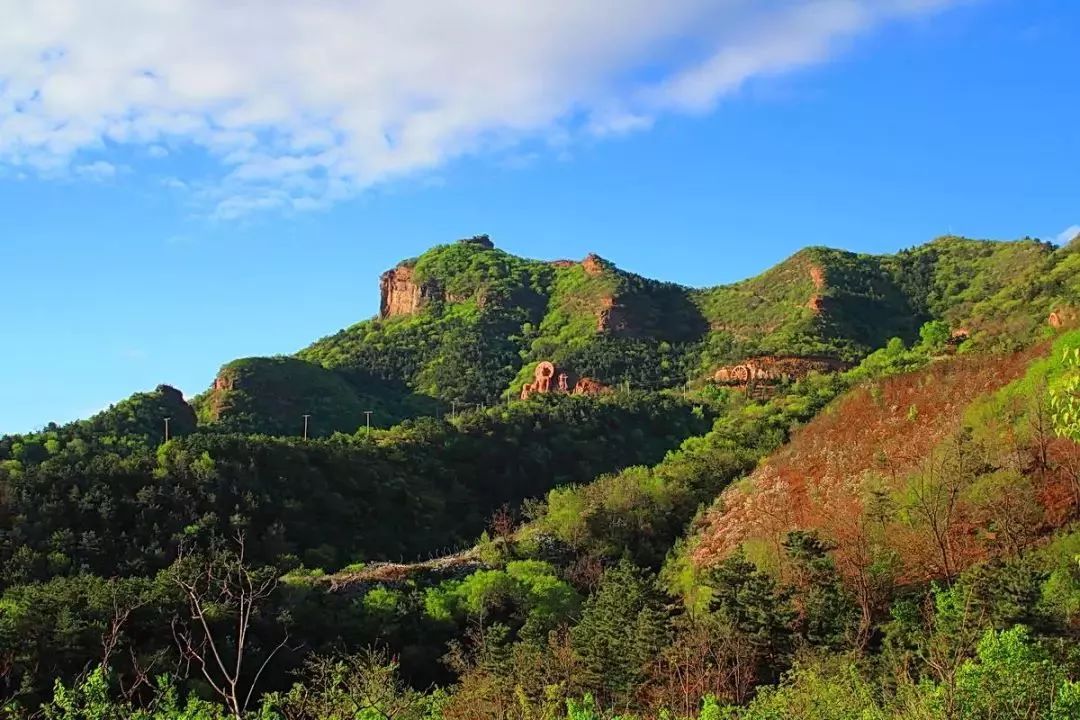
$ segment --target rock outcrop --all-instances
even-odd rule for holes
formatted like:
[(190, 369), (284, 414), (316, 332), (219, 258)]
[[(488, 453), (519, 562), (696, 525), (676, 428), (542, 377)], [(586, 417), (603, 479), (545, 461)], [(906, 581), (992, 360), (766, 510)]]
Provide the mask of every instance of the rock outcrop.
[(439, 290), (434, 284), (417, 282), (414, 268), (408, 265), (401, 265), (383, 273), (380, 278), (380, 317), (385, 318), (416, 313), (425, 303), (439, 295)]
[(604, 269), (604, 262), (599, 256), (594, 253), (589, 253), (584, 259), (581, 264), (587, 274), (593, 276), (601, 274)]
[(1057, 308), (1048, 316), (1047, 322), (1053, 329), (1059, 329), (1073, 327), (1077, 324), (1078, 318), (1080, 315), (1074, 308), (1066, 306)]
[(579, 378), (566, 371), (559, 369), (552, 363), (548, 361), (542, 361), (537, 366), (534, 372), (534, 382), (523, 385), (520, 397), (524, 400), (535, 394), (548, 394), (552, 393), (580, 395), (584, 394), (593, 395), (608, 391), (607, 387), (595, 379), (584, 377)]
[(824, 269), (820, 265), (811, 264), (809, 267), (809, 274), (814, 287), (814, 294), (807, 300), (807, 307), (816, 314), (820, 314), (826, 311), (826, 301), (822, 293), (826, 287), (826, 281)]
[(851, 365), (835, 359), (824, 357), (774, 356), (761, 356), (747, 359), (739, 364), (719, 368), (714, 374), (714, 381), (722, 385), (742, 386), (754, 383), (773, 383), (800, 379), (814, 372), (837, 372), (847, 369)]
[(629, 314), (624, 306), (619, 304), (615, 298), (605, 296), (601, 301), (601, 306), (597, 318), (597, 332), (608, 333), (619, 335), (628, 336), (633, 334)]

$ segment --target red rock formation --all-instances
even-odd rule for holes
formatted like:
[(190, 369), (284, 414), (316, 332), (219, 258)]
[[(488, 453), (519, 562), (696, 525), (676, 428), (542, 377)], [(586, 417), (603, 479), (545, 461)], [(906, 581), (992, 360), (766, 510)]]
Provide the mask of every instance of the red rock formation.
[(740, 364), (718, 368), (714, 375), (714, 381), (721, 384), (738, 386), (753, 383), (772, 383), (803, 378), (812, 372), (834, 372), (841, 371), (849, 367), (847, 363), (827, 357), (763, 356), (747, 359)]
[(554, 365), (549, 362), (545, 361), (538, 364), (534, 371), (534, 382), (524, 385), (521, 392), (521, 400), (527, 399), (530, 395), (538, 393), (545, 394), (550, 391), (550, 381), (555, 372)]
[(1078, 314), (1074, 308), (1068, 307), (1056, 308), (1050, 315), (1047, 321), (1052, 328), (1058, 329), (1075, 326), (1078, 318)]
[(591, 395), (599, 394), (611, 391), (608, 387), (596, 380), (588, 377), (583, 377), (577, 381), (573, 390), (573, 394), (578, 395), (584, 394)]
[(597, 317), (597, 331), (624, 335), (630, 333), (631, 327), (627, 311), (623, 306), (617, 304), (613, 297), (603, 297), (601, 301), (601, 307)]
[(970, 337), (970, 329), (961, 327), (952, 331), (948, 340), (947, 341), (947, 345), (954, 350), (957, 348)]
[(380, 279), (380, 317), (385, 318), (412, 314), (418, 311), (428, 299), (437, 296), (439, 290), (433, 285), (415, 281), (415, 271), (411, 266), (402, 265), (383, 273)]
[(581, 378), (576, 380), (571, 391), (571, 375), (565, 371), (558, 371), (554, 364), (548, 361), (543, 361), (537, 365), (534, 374), (534, 381), (523, 386), (519, 397), (524, 400), (535, 394), (548, 394), (553, 392), (561, 394), (596, 394), (607, 390), (606, 386), (591, 378)]
[(595, 253), (589, 253), (581, 264), (587, 274), (594, 276), (602, 273), (604, 268), (601, 259)]
[(535, 370), (535, 379), (538, 392), (546, 393), (550, 391), (551, 381), (555, 374), (555, 366), (550, 362), (544, 361), (539, 363)]
[(816, 292), (809, 299), (807, 303), (807, 307), (816, 313), (820, 313), (824, 311), (826, 306), (826, 301), (821, 292), (826, 288), (826, 280), (823, 268), (817, 265), (810, 264), (809, 269), (809, 274)]

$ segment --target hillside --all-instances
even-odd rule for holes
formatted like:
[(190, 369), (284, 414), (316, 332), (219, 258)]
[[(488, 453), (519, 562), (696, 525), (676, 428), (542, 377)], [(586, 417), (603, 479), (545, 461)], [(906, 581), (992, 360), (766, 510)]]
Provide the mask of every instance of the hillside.
[[(1045, 384), (1046, 362), (1032, 364), (1048, 352), (1045, 346), (1007, 355), (962, 356), (938, 361), (922, 369), (864, 384), (850, 391), (798, 432), (781, 450), (767, 458), (751, 475), (724, 493), (701, 520), (694, 540), (693, 559), (698, 566), (710, 566), (742, 549), (764, 566), (781, 569), (784, 537), (794, 530), (814, 531), (849, 556), (855, 543), (871, 544), (863, 532), (884, 543), (881, 552), (895, 552), (899, 576), (912, 581), (951, 575), (1004, 544), (1014, 550), (1073, 513), (1067, 472), (1080, 460), (1076, 444), (1054, 438), (1049, 426)], [(957, 483), (957, 506), (950, 508), (944, 550), (935, 546), (934, 533), (927, 530), (925, 513), (938, 509), (923, 506), (937, 493), (954, 491), (941, 483)], [(1027, 392), (1021, 395), (1012, 384), (1023, 379)], [(993, 512), (1007, 509), (1008, 515), (994, 517)]]
[(602, 386), (659, 390), (699, 384), (748, 358), (825, 358), (848, 364), (857, 362), (894, 336), (913, 342), (922, 323), (943, 320), (970, 349), (1009, 349), (1045, 335), (1052, 312), (1062, 325), (1075, 322), (1080, 302), (1080, 262), (1076, 246), (1058, 249), (1037, 241), (995, 242), (946, 237), (894, 255), (874, 256), (809, 247), (756, 277), (731, 285), (695, 290), (622, 271), (609, 261), (591, 254), (580, 262), (528, 260), (499, 250), (485, 235), (434, 248), (382, 274), (379, 317), (359, 322), (296, 353), (295, 360), (248, 359), (224, 366), (213, 388), (197, 402), (202, 420), (230, 427), (276, 433), (294, 429), (300, 414), (318, 409), (321, 433), (353, 430), (360, 412), (373, 409), (372, 422), (385, 427), (406, 417), (442, 413), (455, 406), (488, 405), (519, 395), (540, 361), (550, 361), (574, 378), (588, 377)]
[[(885, 257), (809, 247), (754, 279), (698, 290), (629, 274), (604, 258), (544, 261), (514, 257), (481, 236), (437, 247), (382, 274), (380, 313), (287, 356), (233, 360), (191, 404), (170, 385), (134, 395), (92, 418), (0, 440), (0, 713), (69, 718), (221, 719), (221, 663), (197, 675), (211, 644), (266, 670), (229, 679), (263, 701), (262, 718), (390, 717), (417, 720), (785, 719), (807, 717), (805, 708), (842, 708), (820, 718), (997, 718), (944, 712), (946, 699), (965, 712), (980, 698), (1014, 691), (998, 677), (970, 687), (958, 679), (989, 671), (1005, 652), (1023, 654), (1013, 674), (1034, 668), (1047, 689), (1031, 707), (1070, 707), (1080, 670), (1073, 648), (1080, 635), (1080, 451), (1080, 270), (1076, 243), (1060, 249), (1033, 240), (999, 243), (948, 237)], [(166, 674), (157, 690), (146, 684), (151, 672)]]

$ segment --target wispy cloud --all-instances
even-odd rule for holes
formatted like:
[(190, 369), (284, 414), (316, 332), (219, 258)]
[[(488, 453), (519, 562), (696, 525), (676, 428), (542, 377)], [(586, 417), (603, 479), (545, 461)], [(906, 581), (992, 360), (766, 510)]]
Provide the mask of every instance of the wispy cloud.
[(1075, 224), (1067, 228), (1057, 235), (1054, 242), (1059, 245), (1065, 245), (1080, 236), (1080, 225)]
[(754, 77), (782, 73), (829, 59), (853, 38), (884, 23), (932, 12), (961, 0), (549, 0), (540, 3), (496, 0), (370, 0), (361, 4), (344, 0), (187, 0), (173, 3), (156, 0), (0, 0), (0, 16), (17, 21), (0, 23), (0, 163), (51, 173), (76, 166), (115, 145), (144, 145), (150, 158), (164, 155), (166, 147), (198, 146), (217, 158), (222, 172), (200, 192), (222, 218), (270, 208), (305, 209), (325, 206), (373, 184), (433, 169), (464, 154), (513, 148), (527, 140), (640, 132), (665, 112), (703, 112)]
[(87, 179), (101, 181), (110, 179), (116, 176), (118, 168), (111, 163), (100, 160), (84, 164), (78, 165), (74, 168), (75, 172), (80, 176)]
[(188, 183), (175, 177), (170, 176), (161, 179), (160, 182), (162, 186), (171, 190), (187, 190), (189, 187)]

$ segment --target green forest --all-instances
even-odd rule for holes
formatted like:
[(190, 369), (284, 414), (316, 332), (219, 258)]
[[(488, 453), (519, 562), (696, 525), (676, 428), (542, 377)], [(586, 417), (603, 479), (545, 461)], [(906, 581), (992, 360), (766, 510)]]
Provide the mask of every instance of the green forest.
[[(812, 247), (754, 278), (714, 288), (689, 288), (628, 273), (602, 257), (549, 261), (515, 257), (480, 235), (434, 248), (383, 275), (383, 312), (285, 356), (235, 359), (195, 398), (163, 383), (87, 419), (0, 438), (0, 717), (58, 720), (957, 720), (1080, 719), (1080, 239), (1062, 247), (1028, 238), (1005, 243), (947, 236), (888, 256)], [(721, 367), (827, 358), (836, 371), (751, 375), (745, 383), (718, 381)], [(593, 388), (521, 395), (542, 360)]]

